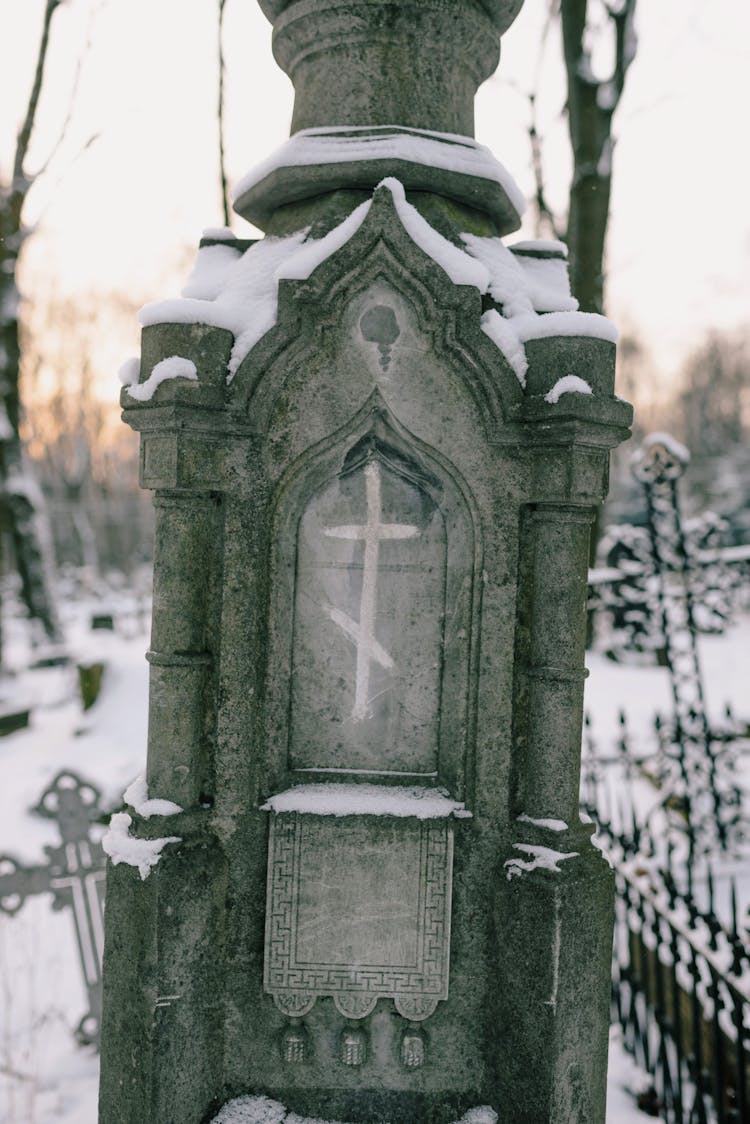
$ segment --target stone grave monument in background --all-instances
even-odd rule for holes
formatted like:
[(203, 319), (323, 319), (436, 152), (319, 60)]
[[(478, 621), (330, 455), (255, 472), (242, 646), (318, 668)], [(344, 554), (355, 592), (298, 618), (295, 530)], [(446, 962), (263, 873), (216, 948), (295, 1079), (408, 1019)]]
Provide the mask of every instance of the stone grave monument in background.
[(626, 436), (631, 408), (614, 396), (614, 331), (606, 320), (574, 311), (561, 244), (501, 241), (518, 227), (523, 200), (506, 171), (473, 138), (473, 93), (497, 65), (500, 37), (522, 6), (517, 0), (260, 0), (274, 27), (274, 54), (296, 85), (291, 141), (236, 188), (236, 210), (267, 233), (256, 243), (209, 231), (182, 299), (146, 306), (140, 363), (126, 367), (122, 402), (127, 422), (142, 434), (142, 486), (153, 490), (157, 512), (147, 782), (128, 791), (132, 814), (119, 814), (109, 835), (100, 1123), (197, 1124), (263, 1105), (327, 1120), (449, 1123), (486, 1104), (507, 1124), (601, 1124), (604, 1117), (613, 877), (578, 816), (588, 539), (594, 511), (606, 492), (609, 449)]

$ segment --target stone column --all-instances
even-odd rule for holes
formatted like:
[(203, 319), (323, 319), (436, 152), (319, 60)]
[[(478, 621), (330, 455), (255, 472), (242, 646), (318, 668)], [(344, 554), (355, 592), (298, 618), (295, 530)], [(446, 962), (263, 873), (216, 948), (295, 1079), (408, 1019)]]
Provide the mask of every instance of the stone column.
[(206, 785), (206, 762), (202, 744), (204, 737), (204, 693), (212, 658), (205, 648), (212, 547), (216, 528), (216, 502), (212, 494), (160, 489), (153, 498), (156, 511), (153, 614), (150, 653), (149, 738), (147, 779), (151, 796), (173, 800), (185, 809), (199, 804)]
[(568, 504), (540, 504), (529, 512), (526, 522), (529, 604), (529, 642), (526, 672), (528, 679), (527, 745), (523, 768), (520, 808), (532, 818), (556, 818), (571, 824), (578, 820), (581, 733), (582, 729), (585, 646), (588, 543), (594, 514), (590, 507)]
[(395, 0), (329, 0), (325, 3), (300, 1), (285, 5), (262, 2), (263, 9), (270, 15), (283, 9), (275, 20), (273, 45), (276, 59), (295, 84), (295, 102), (292, 131), (318, 126), (370, 126), (377, 122), (474, 135), (473, 99), (478, 85), (493, 73), (499, 59), (499, 35), (520, 6), (518, 0), (492, 5), (457, 3), (452, 0), (422, 0), (418, 3)]

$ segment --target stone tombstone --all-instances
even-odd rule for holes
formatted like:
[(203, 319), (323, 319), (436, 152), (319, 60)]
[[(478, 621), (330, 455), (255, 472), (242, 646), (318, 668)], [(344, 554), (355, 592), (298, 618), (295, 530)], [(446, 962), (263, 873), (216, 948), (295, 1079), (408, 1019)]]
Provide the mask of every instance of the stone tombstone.
[(500, 37), (522, 4), (516, 0), (260, 0), (274, 27), (274, 54), (296, 85), (293, 135), (283, 149), (236, 187), (236, 210), (267, 233), (259, 242), (208, 231), (183, 298), (146, 306), (140, 362), (125, 368), (124, 419), (141, 433), (141, 482), (155, 493), (156, 524), (147, 783), (119, 824), (108, 873), (100, 1123), (203, 1124), (235, 1098), (265, 1096), (304, 1116), (356, 1122), (452, 1122), (486, 1104), (507, 1124), (603, 1122), (613, 893), (611, 873), (578, 815), (588, 543), (593, 514), (606, 492), (609, 450), (627, 435), (631, 408), (614, 396), (614, 333), (606, 319), (576, 312), (560, 243), (503, 242), (519, 225), (523, 199), (505, 170), (472, 137), (474, 91), (497, 65)]

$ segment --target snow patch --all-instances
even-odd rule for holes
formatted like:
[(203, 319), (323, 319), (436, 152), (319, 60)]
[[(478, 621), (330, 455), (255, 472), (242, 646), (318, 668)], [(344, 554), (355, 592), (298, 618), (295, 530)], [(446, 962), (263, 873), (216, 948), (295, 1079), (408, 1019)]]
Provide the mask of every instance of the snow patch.
[(385, 125), (376, 130), (366, 126), (354, 129), (344, 126), (308, 129), (295, 134), (273, 154), (240, 179), (232, 193), (235, 202), (274, 171), (282, 167), (336, 164), (367, 160), (401, 160), (494, 181), (504, 189), (517, 213), (523, 215), (527, 205), (525, 197), (508, 171), (497, 160), (489, 149), (469, 137), (426, 130), (414, 130), (399, 126)]
[(495, 310), (490, 309), (482, 315), (480, 323), (483, 330), (503, 354), (515, 372), (521, 386), (525, 388), (528, 363), (523, 346), (510, 322), (503, 317)]
[[(502, 311), (490, 310), (482, 318), (482, 328), (507, 359), (523, 387), (528, 366), (523, 345), (528, 339), (559, 335), (596, 337), (615, 341), (618, 335), (613, 324), (604, 317), (576, 312), (577, 303), (570, 293), (566, 262), (560, 256), (561, 242), (519, 242), (514, 250), (553, 250), (557, 256), (543, 259), (512, 252), (500, 239), (461, 234), (465, 250), (438, 233), (407, 200), (404, 187), (396, 178), (388, 177), (377, 186), (389, 189), (399, 218), (411, 240), (444, 270), (454, 284), (474, 286), (481, 294), (489, 294)], [(310, 239), (309, 228), (283, 238), (267, 237), (242, 253), (233, 246), (203, 246), (181, 299), (155, 302), (142, 307), (138, 317), (144, 326), (160, 323), (202, 323), (231, 331), (235, 337), (226, 380), (230, 382), (247, 354), (278, 321), (278, 287), (280, 280), (306, 280), (317, 267), (343, 247), (360, 230), (373, 201), (368, 199), (321, 239)], [(365, 137), (360, 143), (368, 146), (372, 141)]]
[(360, 228), (370, 210), (372, 200), (368, 200), (361, 204), (341, 223), (328, 232), (323, 238), (311, 240), (301, 249), (279, 267), (276, 280), (286, 279), (306, 280), (316, 268), (346, 244)]
[(505, 318), (511, 318), (524, 314), (534, 314), (534, 309), (525, 282), (523, 270), (518, 260), (498, 237), (482, 237), (462, 233), (461, 237), (467, 248), (467, 253), (486, 267), (488, 279), (481, 291), (488, 293), (496, 303), (502, 305)]
[(606, 112), (610, 112), (614, 110), (618, 102), (619, 94), (617, 85), (615, 81), (610, 80), (599, 84), (596, 95), (596, 101), (598, 108)]
[(9, 441), (15, 439), (15, 431), (8, 416), (6, 405), (4, 401), (0, 401), (0, 441)]
[(213, 1119), (213, 1124), (281, 1124), (287, 1116), (287, 1109), (281, 1104), (265, 1096), (249, 1096), (236, 1098), (225, 1104)]
[(556, 239), (527, 239), (512, 243), (509, 247), (510, 251), (515, 253), (532, 252), (552, 253), (566, 257), (568, 254), (568, 246), (563, 242)]
[(490, 281), (489, 272), (484, 264), (464, 252), (437, 232), (406, 199), (403, 185), (395, 178), (389, 177), (380, 182), (379, 187), (387, 187), (390, 191), (399, 217), (405, 229), (414, 242), (445, 271), (455, 284), (475, 286), (481, 292), (488, 292)]
[(547, 847), (514, 842), (513, 848), (529, 855), (528, 859), (513, 857), (504, 863), (507, 879), (510, 880), (515, 876), (531, 871), (544, 869), (556, 873), (560, 873), (559, 863), (578, 856), (578, 852), (564, 853)]
[(118, 377), (123, 386), (131, 386), (137, 384), (140, 372), (140, 356), (135, 356), (127, 359), (123, 362), (118, 371)]
[(269, 798), (260, 810), (265, 811), (341, 816), (364, 814), (425, 819), (453, 816), (464, 818), (472, 816), (464, 804), (453, 800), (441, 789), (423, 787), (385, 786), (370, 784), (349, 784), (321, 783), (297, 786)]
[(154, 366), (148, 378), (143, 383), (128, 386), (127, 391), (130, 396), (139, 401), (146, 401), (151, 399), (158, 386), (165, 381), (182, 378), (192, 381), (198, 381), (197, 369), (194, 362), (188, 359), (175, 355), (162, 360)]
[(188, 298), (166, 300), (147, 304), (139, 312), (140, 323), (145, 326), (161, 323), (200, 323), (231, 331), (235, 339), (228, 367), (230, 382), (244, 358), (255, 345), (277, 322), (278, 281), (277, 272), (284, 262), (299, 250), (310, 230), (304, 229), (283, 238), (268, 237), (256, 243), (237, 258), (227, 271), (223, 287), (214, 299)]
[[(337, 1124), (337, 1122), (303, 1117), (286, 1109), (282, 1104), (264, 1096), (243, 1096), (227, 1102), (213, 1119), (211, 1124)], [(456, 1124), (497, 1124), (498, 1115), (490, 1106), (481, 1106), (468, 1110)]]
[(145, 774), (140, 774), (124, 792), (123, 799), (128, 804), (143, 818), (147, 819), (154, 815), (161, 816), (166, 816), (182, 812), (183, 808), (170, 800), (162, 799), (149, 799), (148, 788)]
[(593, 395), (592, 389), (586, 381), (575, 375), (568, 375), (559, 379), (548, 393), (544, 396), (544, 400), (551, 404), (556, 404), (563, 395), (568, 394)]
[(595, 313), (573, 312), (559, 311), (537, 316), (525, 316), (519, 319), (517, 326), (522, 341), (555, 336), (568, 336), (598, 338), (614, 343), (618, 340), (618, 332), (616, 326), (607, 318)]
[(579, 302), (571, 295), (567, 262), (562, 257), (538, 258), (527, 256), (513, 255), (521, 268), (528, 296), (535, 311), (543, 313), (577, 311)]
[(192, 271), (182, 291), (182, 297), (213, 301), (219, 296), (227, 281), (230, 271), (242, 255), (241, 251), (235, 246), (219, 245), (202, 246), (198, 251)]
[(517, 817), (517, 822), (527, 823), (540, 828), (551, 830), (557, 832), (561, 832), (568, 829), (568, 824), (564, 821), (552, 818), (534, 818), (524, 813)]
[(109, 829), (102, 838), (102, 847), (115, 866), (124, 863), (138, 869), (141, 879), (145, 880), (154, 866), (158, 863), (162, 850), (168, 843), (181, 843), (181, 837), (165, 837), (152, 840), (140, 839), (130, 834), (129, 829), (132, 823), (132, 817), (126, 813), (115, 813), (111, 818)]
[(665, 431), (656, 431), (651, 433), (643, 439), (639, 452), (644, 451), (656, 445), (661, 445), (677, 460), (686, 465), (690, 462), (691, 456), (689, 449), (670, 434)]
[(202, 239), (226, 240), (227, 241), (234, 240), (236, 236), (233, 230), (229, 227), (225, 226), (219, 227), (209, 227), (204, 229), (202, 233)]
[(602, 147), (602, 150), (597, 165), (597, 175), (603, 178), (611, 176), (612, 170), (612, 166), (613, 146), (611, 138), (606, 138)]

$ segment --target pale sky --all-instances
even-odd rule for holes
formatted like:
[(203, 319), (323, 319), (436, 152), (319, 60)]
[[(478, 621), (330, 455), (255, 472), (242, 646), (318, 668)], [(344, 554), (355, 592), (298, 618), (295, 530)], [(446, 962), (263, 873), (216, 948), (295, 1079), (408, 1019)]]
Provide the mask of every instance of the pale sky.
[[(53, 22), (53, 45), (33, 157), (42, 160), (63, 119), (75, 70), (90, 27), (91, 45), (85, 56), (69, 139), (51, 171), (35, 188), (26, 217), (41, 224), (27, 251), (23, 283), (30, 295), (36, 287), (91, 299), (91, 294), (114, 289), (128, 293), (138, 302), (176, 294), (180, 283), (173, 271), (205, 227), (220, 224), (216, 136), (216, 0), (67, 0)], [(608, 313), (623, 326), (632, 325), (641, 332), (666, 378), (709, 328), (748, 324), (750, 313), (750, 171), (745, 121), (750, 99), (750, 2), (741, 0), (639, 0), (639, 50), (618, 115), (609, 252)], [(227, 0), (225, 33), (228, 174), (233, 183), (288, 136), (292, 99), (291, 85), (272, 59), (269, 26), (255, 0)], [(527, 136), (528, 106), (518, 89), (530, 89), (545, 0), (529, 0), (504, 40), (500, 72), (479, 91), (476, 135), (504, 163), (527, 193), (532, 189)], [(0, 40), (5, 45), (0, 78), (0, 164), (6, 168), (29, 86), (43, 0), (0, 0)], [(559, 48), (553, 39), (544, 62), (542, 114), (550, 196), (562, 206), (567, 186), (568, 166)], [(252, 236), (253, 229), (237, 217), (232, 224), (239, 235)], [(101, 134), (89, 151), (77, 156), (87, 136)], [(138, 336), (134, 327), (132, 340), (121, 343), (126, 357)], [(528, 220), (522, 234), (534, 235)]]

